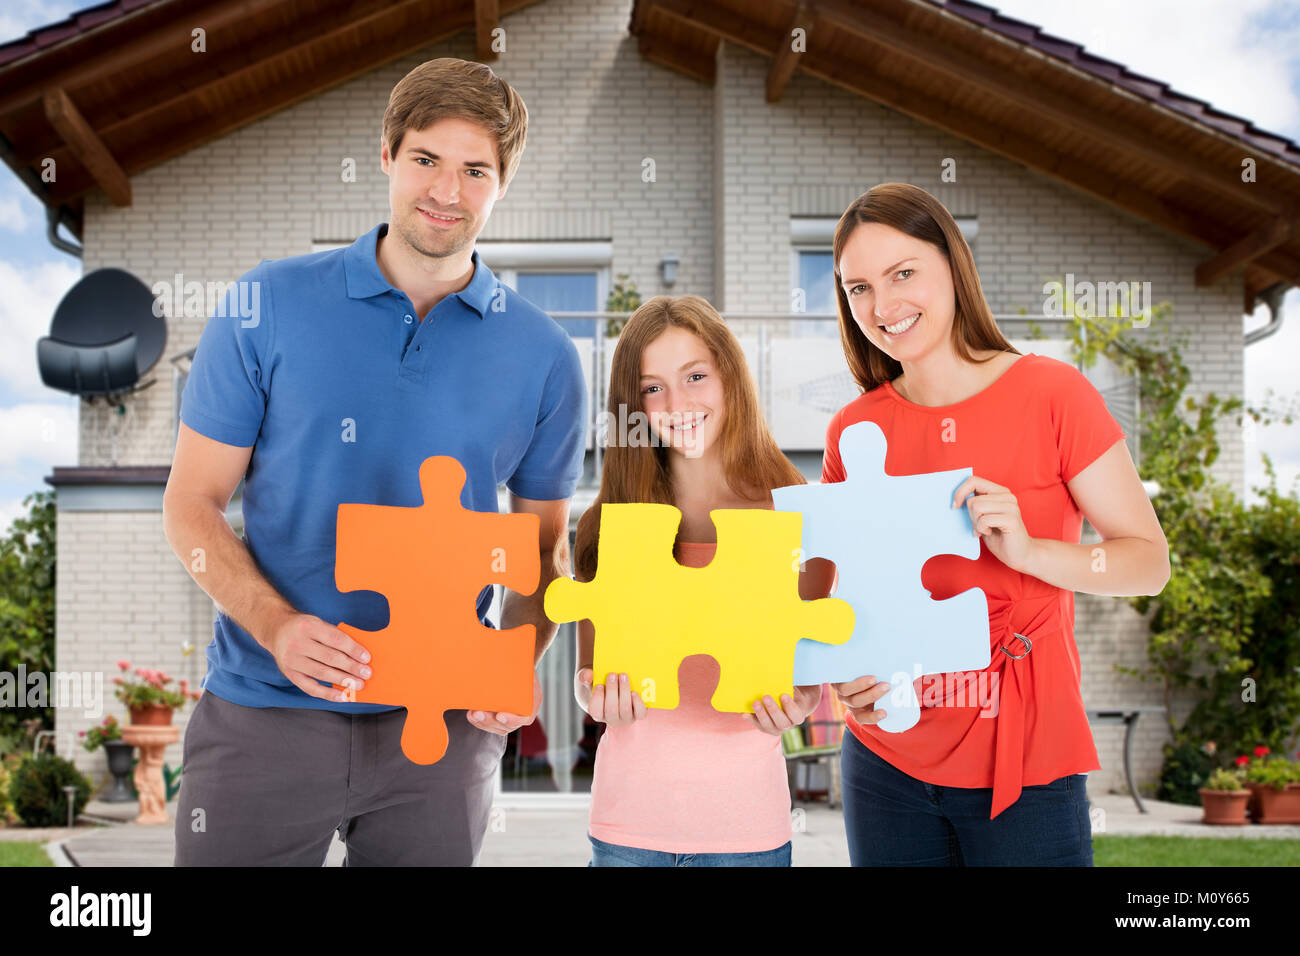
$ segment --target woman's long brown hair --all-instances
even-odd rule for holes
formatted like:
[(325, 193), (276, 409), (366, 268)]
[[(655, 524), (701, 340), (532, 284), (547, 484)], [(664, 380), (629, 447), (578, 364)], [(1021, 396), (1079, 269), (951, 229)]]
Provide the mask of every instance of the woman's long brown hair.
[(835, 231), (833, 243), (834, 278), (841, 342), (851, 374), (864, 393), (903, 374), (901, 365), (870, 342), (855, 322), (841, 280), (840, 262), (846, 244), (856, 227), (866, 223), (879, 223), (936, 246), (945, 257), (951, 271), (954, 290), (955, 312), (952, 327), (952, 344), (959, 358), (971, 362), (983, 362), (973, 356), (976, 351), (990, 350), (1020, 354), (1002, 334), (985, 299), (969, 246), (951, 214), (935, 197), (919, 187), (904, 183), (883, 183), (858, 197), (841, 216)]
[[(772, 488), (806, 483), (806, 479), (779, 449), (763, 418), (757, 390), (740, 344), (725, 322), (705, 299), (692, 295), (674, 296), (660, 295), (649, 299), (634, 312), (622, 331), (613, 355), (607, 409), (611, 425), (617, 430), (622, 405), (624, 421), (638, 411), (646, 416), (641, 393), (642, 358), (646, 347), (671, 327), (683, 328), (699, 337), (709, 349), (723, 386), (724, 408), (722, 431), (717, 440), (728, 485), (733, 494), (746, 500), (761, 501)], [(599, 494), (578, 521), (574, 545), (575, 579), (589, 582), (595, 575), (600, 510), (603, 503), (675, 503), (669, 455), (675, 452), (657, 440), (632, 448), (618, 435), (605, 449)]]

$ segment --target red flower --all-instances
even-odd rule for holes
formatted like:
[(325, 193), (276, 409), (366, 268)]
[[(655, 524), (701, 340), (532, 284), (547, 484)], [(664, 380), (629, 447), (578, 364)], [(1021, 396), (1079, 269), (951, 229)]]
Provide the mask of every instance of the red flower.
[(81, 731), (78, 735), (79, 737), (83, 737), (87, 736), (85, 731)]
[(1270, 749), (1266, 746), (1259, 746), (1254, 749), (1254, 755), (1257, 757), (1262, 757), (1270, 753)]
[(1249, 763), (1250, 758), (1243, 755), (1236, 758), (1235, 765), (1240, 767), (1245, 765)]

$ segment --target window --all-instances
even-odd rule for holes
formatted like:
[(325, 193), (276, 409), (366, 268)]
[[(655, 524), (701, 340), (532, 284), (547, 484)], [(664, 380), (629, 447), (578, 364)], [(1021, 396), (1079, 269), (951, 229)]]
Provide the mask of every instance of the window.
[[(513, 287), (526, 299), (547, 313), (568, 312), (596, 312), (603, 308), (598, 300), (600, 274), (595, 270), (583, 272), (575, 271), (556, 272), (513, 270), (514, 276)], [(573, 337), (594, 337), (596, 320), (556, 318), (556, 321)], [(511, 284), (504, 275), (501, 281)]]
[[(603, 310), (609, 287), (609, 266), (612, 256), (612, 243), (599, 241), (523, 242), (485, 241), (477, 244), (481, 257), (503, 283), (549, 314), (568, 312), (598, 312)], [(597, 321), (593, 318), (568, 318), (556, 317), (556, 321), (574, 338), (595, 338)]]

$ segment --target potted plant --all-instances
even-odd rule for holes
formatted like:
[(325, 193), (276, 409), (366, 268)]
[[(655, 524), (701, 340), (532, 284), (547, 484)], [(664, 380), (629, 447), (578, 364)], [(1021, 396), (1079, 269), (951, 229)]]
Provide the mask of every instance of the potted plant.
[[(188, 683), (185, 679), (179, 680), (179, 689), (172, 688), (173, 679), (160, 670), (144, 668), (134, 668), (133, 677), (115, 677), (114, 682), (117, 686), (115, 696), (129, 709), (132, 725), (166, 725), (171, 723), (173, 711), (182, 707), (187, 699), (198, 699), (200, 692), (189, 692)], [(131, 664), (123, 659), (116, 664), (122, 672), (131, 671)]]
[(1243, 773), (1240, 769), (1221, 768), (1214, 771), (1206, 782), (1206, 786), (1199, 789), (1202, 802), (1204, 823), (1222, 825), (1243, 825), (1247, 824), (1246, 809), (1251, 792), (1243, 786)]
[(1289, 824), (1300, 823), (1300, 763), (1293, 762), (1284, 755), (1272, 755), (1268, 746), (1255, 747), (1253, 759), (1244, 756), (1237, 758), (1237, 765), (1244, 769), (1245, 784), (1251, 792), (1249, 811), (1252, 819), (1261, 824)]
[(112, 789), (102, 798), (105, 802), (128, 802), (134, 800), (136, 796), (130, 782), (130, 777), (133, 767), (133, 747), (121, 739), (121, 727), (116, 718), (109, 714), (98, 726), (79, 734), (83, 739), (82, 746), (91, 753), (103, 745), (113, 783)]

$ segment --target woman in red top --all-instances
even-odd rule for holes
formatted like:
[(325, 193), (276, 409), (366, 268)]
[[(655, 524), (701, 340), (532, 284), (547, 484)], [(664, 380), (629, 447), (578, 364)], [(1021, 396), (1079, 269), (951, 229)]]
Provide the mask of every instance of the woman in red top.
[[(1073, 637), (1073, 592), (1113, 595), (1158, 594), (1170, 576), (1167, 542), (1123, 440), (1099, 393), (1075, 368), (1052, 359), (1018, 353), (998, 330), (984, 297), (969, 248), (950, 214), (933, 196), (910, 184), (878, 184), (842, 215), (833, 242), (841, 338), (850, 370), (865, 393), (835, 414), (828, 430), (822, 481), (844, 481), (838, 436), (855, 421), (874, 421), (888, 438), (886, 473), (900, 475), (971, 467), (974, 474), (955, 491), (953, 506), (966, 506), (981, 542), (979, 560), (939, 555), (925, 564), (921, 581), (938, 601), (977, 585), (988, 598), (992, 661), (985, 671), (923, 676), (913, 682), (922, 707), (919, 723), (903, 733), (885, 733), (876, 726), (888, 709), (889, 675), (867, 675), (833, 687), (849, 712), (842, 752), (846, 825), (853, 865), (1092, 865), (1091, 831), (1084, 783), (1099, 763), (1082, 702), (1079, 661)], [(1099, 547), (1079, 544), (1083, 516), (1104, 539)], [(874, 549), (869, 561), (889, 561), (888, 549)]]

